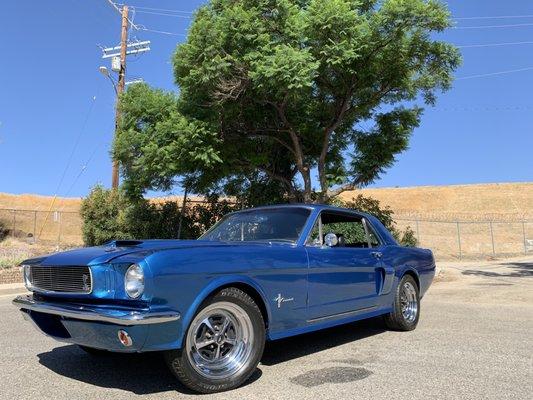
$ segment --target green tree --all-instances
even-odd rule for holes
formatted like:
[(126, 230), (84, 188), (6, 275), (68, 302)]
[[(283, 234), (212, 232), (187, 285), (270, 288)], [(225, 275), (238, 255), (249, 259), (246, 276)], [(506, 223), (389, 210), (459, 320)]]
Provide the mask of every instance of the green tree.
[[(392, 209), (388, 206), (382, 206), (379, 200), (359, 194), (357, 197), (353, 198), (349, 201), (345, 201), (339, 198), (338, 197), (330, 200), (330, 204), (359, 211), (365, 212), (374, 216), (380, 221), (401, 245), (410, 247), (414, 247), (418, 245), (415, 233), (409, 225), (404, 231), (400, 231), (397, 227), (393, 217), (394, 213)], [(355, 233), (360, 235), (362, 233)]]
[[(194, 191), (239, 194), (255, 185), (261, 189), (255, 193), (269, 193), (292, 200), (326, 201), (342, 191), (366, 185), (376, 180), (385, 169), (394, 164), (396, 155), (407, 149), (411, 133), (419, 125), (422, 113), (421, 104), (433, 105), (437, 92), (450, 89), (453, 72), (461, 62), (458, 50), (451, 45), (435, 39), (435, 34), (451, 26), (449, 11), (437, 0), (212, 0), (197, 10), (186, 41), (177, 47), (173, 60), (175, 81), (180, 90), (179, 95), (156, 90), (144, 85), (133, 85), (121, 99), (123, 113), (122, 130), (114, 145), (114, 155), (122, 163), (128, 191), (140, 193), (147, 189), (168, 189), (180, 179), (186, 178)], [(312, 188), (312, 172), (317, 171), (319, 188)]]
[[(83, 199), (81, 206), (81, 216), (83, 221), (82, 232), (85, 245), (100, 245), (113, 239), (195, 239), (208, 229), (225, 214), (239, 209), (238, 205), (224, 200), (220, 200), (215, 196), (207, 198), (205, 203), (192, 205), (188, 203), (182, 216), (179, 204), (173, 201), (159, 202), (150, 201), (143, 198), (133, 198), (127, 195), (122, 189), (116, 190), (106, 189), (99, 184), (93, 188), (88, 196)], [(3, 237), (2, 226), (0, 220), (0, 241)]]

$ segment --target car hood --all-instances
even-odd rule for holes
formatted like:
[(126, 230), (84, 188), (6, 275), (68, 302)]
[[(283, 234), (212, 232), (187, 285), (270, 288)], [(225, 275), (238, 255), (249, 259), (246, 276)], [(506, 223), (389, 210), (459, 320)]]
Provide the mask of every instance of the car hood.
[[(270, 246), (274, 244), (270, 242), (222, 242), (199, 240), (116, 240), (100, 246), (81, 248), (66, 251), (26, 260), (21, 264), (37, 264), (55, 266), (90, 265), (94, 265), (107, 263), (119, 257), (130, 254), (149, 254), (153, 252), (168, 249), (202, 247), (224, 247), (247, 246)], [(292, 245), (288, 243), (278, 243), (285, 245)]]

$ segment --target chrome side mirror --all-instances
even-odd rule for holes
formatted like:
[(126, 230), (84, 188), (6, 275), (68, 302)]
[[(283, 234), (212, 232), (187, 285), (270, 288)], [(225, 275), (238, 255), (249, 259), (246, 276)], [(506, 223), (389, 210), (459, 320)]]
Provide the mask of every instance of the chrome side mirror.
[(333, 247), (337, 245), (338, 243), (338, 238), (336, 234), (330, 232), (325, 235), (324, 240), (325, 245), (329, 247)]

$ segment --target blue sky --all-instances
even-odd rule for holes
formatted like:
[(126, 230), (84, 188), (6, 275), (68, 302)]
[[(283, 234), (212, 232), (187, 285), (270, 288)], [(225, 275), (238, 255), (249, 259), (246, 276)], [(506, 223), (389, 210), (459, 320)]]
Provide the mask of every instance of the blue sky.
[[(113, 135), (114, 93), (110, 82), (97, 71), (100, 65), (110, 66), (108, 60), (102, 60), (98, 45), (113, 46), (119, 42), (120, 15), (104, 0), (69, 0), (39, 1), (3, 1), (0, 17), (0, 160), (0, 192), (72, 196), (84, 196), (96, 182), (110, 186), (111, 164), (108, 151)], [(439, 96), (437, 106), (426, 110), (421, 125), (414, 133), (409, 150), (398, 157), (398, 161), (374, 186), (407, 186), (519, 181), (531, 181), (533, 177), (533, 101), (533, 2), (524, 0), (502, 2), (498, 0), (472, 1), (454, 0), (447, 2), (458, 25), (440, 37), (460, 46), (485, 45), (491, 46), (461, 48), (464, 61), (452, 90)], [(192, 11), (203, 1), (133, 0), (129, 5), (138, 6), (135, 21), (148, 29), (176, 33), (171, 35), (147, 31), (132, 32), (139, 40), (152, 40), (150, 52), (137, 58), (129, 57), (128, 78), (140, 77), (153, 86), (174, 90), (170, 59), (176, 44), (184, 39), (190, 19), (186, 17), (160, 15), (166, 13), (148, 8)], [(492, 45), (519, 42), (523, 44)]]

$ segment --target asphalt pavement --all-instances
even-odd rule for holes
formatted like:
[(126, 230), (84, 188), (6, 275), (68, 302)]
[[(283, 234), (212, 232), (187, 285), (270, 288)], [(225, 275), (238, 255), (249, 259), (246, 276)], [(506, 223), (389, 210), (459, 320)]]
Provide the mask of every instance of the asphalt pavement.
[[(533, 258), (501, 263), (448, 263), (422, 302), (422, 312), (418, 328), (412, 332), (392, 332), (384, 330), (379, 320), (365, 321), (269, 343), (258, 370), (246, 385), (234, 391), (203, 397), (218, 399), (405, 399), (533, 399)], [(179, 384), (169, 372), (159, 354), (129, 355), (113, 355), (97, 358), (87, 355), (75, 346), (59, 343), (37, 332), (10, 303), (13, 295), (0, 295), (0, 349), (0, 399), (177, 399), (197, 397)]]

